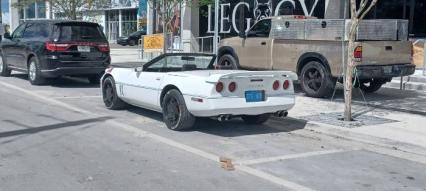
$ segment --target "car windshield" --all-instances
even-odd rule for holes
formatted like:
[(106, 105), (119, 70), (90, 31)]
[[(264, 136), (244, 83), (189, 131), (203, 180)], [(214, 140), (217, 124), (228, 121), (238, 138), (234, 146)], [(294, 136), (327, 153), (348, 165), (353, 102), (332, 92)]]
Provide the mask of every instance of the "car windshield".
[(150, 64), (148, 64), (146, 71), (157, 72), (163, 72), (180, 71), (197, 70), (201, 70), (210, 69), (214, 60), (214, 56), (212, 55), (167, 55)]

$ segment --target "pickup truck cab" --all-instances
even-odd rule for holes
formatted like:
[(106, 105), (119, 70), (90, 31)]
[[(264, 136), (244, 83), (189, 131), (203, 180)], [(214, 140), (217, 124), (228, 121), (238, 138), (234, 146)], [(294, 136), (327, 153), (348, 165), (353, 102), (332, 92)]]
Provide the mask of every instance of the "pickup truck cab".
[[(333, 21), (320, 19), (298, 19), (282, 16), (263, 19), (259, 21), (246, 33), (240, 34), (239, 36), (221, 40), (218, 53), (218, 66), (227, 69), (270, 70), (289, 70), (297, 73), (303, 90), (309, 97), (326, 97), (332, 94), (337, 80), (342, 81), (344, 63), (347, 59), (347, 42), (344, 35), (347, 20), (342, 19)], [(385, 83), (391, 81), (392, 77), (411, 75), (415, 70), (415, 65), (411, 64), (412, 54), (412, 45), (402, 33), (397, 28), (395, 37), (386, 37), (374, 39), (363, 37), (359, 31), (355, 55), (357, 60), (356, 74), (358, 86), (366, 92), (375, 92)], [(383, 28), (378, 27), (377, 21), (373, 28), (377, 35), (381, 35)], [(399, 26), (401, 21), (392, 20)], [(332, 25), (341, 21), (340, 25)], [(381, 20), (385, 23), (391, 21)], [(364, 27), (368, 29), (373, 27)], [(361, 40), (364, 38), (369, 40)]]

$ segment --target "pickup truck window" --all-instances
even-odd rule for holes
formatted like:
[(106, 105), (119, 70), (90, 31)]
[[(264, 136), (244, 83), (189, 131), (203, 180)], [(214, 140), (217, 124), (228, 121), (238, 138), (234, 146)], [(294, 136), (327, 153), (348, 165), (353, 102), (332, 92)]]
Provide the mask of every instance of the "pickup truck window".
[(248, 37), (269, 37), (269, 35), (271, 28), (271, 20), (269, 19), (265, 19), (258, 22), (252, 27), (247, 36)]

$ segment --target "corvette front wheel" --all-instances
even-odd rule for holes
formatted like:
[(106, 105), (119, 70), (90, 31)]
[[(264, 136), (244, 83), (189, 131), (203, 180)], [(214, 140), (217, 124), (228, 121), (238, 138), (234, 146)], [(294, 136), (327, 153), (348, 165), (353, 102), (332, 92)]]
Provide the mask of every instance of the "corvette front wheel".
[(184, 99), (182, 95), (178, 90), (174, 89), (172, 89), (166, 93), (162, 102), (163, 119), (167, 127), (172, 130), (178, 131), (191, 128), (194, 126), (196, 118), (189, 112), (185, 104), (185, 103)]

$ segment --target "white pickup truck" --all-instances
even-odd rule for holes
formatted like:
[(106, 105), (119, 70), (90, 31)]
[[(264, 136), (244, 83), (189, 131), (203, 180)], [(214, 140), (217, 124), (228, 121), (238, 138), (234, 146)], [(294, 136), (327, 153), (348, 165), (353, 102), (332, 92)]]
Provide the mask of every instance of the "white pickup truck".
[[(347, 61), (347, 31), (349, 20), (341, 19), (320, 19), (283, 16), (263, 19), (256, 23), (248, 32), (235, 37), (221, 40), (218, 53), (218, 66), (224, 68), (258, 70), (289, 70), (297, 73), (303, 90), (309, 97), (327, 97), (332, 93), (337, 80), (341, 81), (343, 72), (343, 60)], [(355, 70), (360, 88), (367, 92), (375, 92), (385, 83), (390, 81), (393, 77), (411, 75), (415, 70), (415, 65), (411, 64), (412, 56), (412, 43), (408, 41), (407, 20), (364, 20), (360, 26), (357, 33), (358, 45), (355, 50), (355, 55), (359, 61)]]

